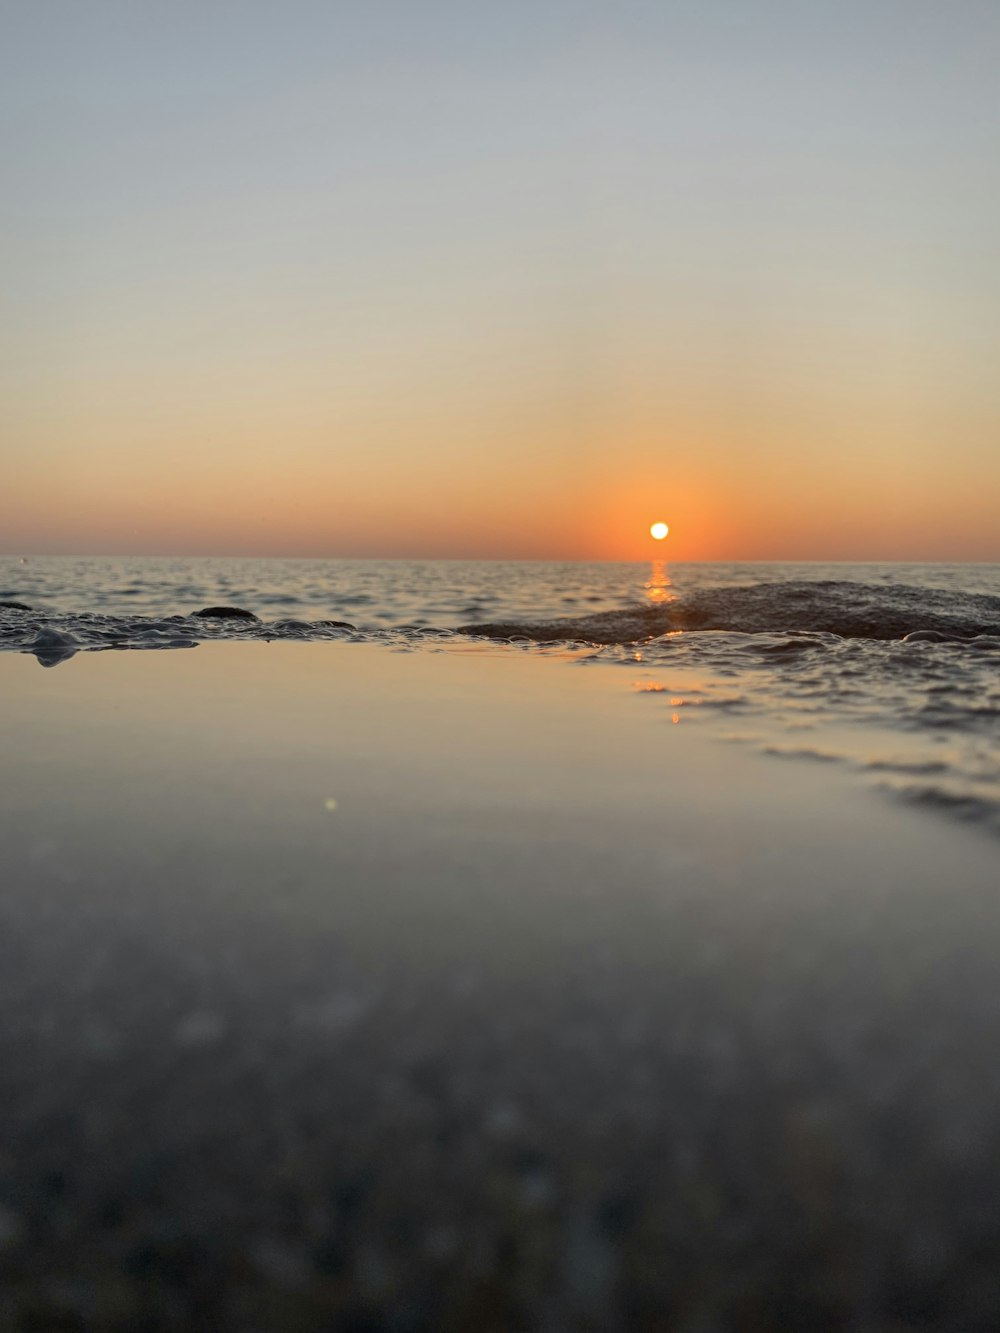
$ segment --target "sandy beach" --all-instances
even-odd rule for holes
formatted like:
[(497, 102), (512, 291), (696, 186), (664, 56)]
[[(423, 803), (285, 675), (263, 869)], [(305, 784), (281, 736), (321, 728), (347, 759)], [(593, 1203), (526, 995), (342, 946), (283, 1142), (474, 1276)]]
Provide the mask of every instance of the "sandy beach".
[(650, 673), (480, 647), (404, 653), (367, 645), (228, 643), (170, 652), (86, 653), (50, 671), (25, 654), (0, 657), (4, 869), (0, 909), (0, 1080), (5, 1123), (0, 1162), (0, 1329), (425, 1330), (811, 1330), (992, 1329), (1000, 1303), (995, 982), (1000, 949), (995, 838), (873, 795), (829, 765), (765, 757), (722, 738), (722, 727), (673, 719), (668, 692), (640, 693)]

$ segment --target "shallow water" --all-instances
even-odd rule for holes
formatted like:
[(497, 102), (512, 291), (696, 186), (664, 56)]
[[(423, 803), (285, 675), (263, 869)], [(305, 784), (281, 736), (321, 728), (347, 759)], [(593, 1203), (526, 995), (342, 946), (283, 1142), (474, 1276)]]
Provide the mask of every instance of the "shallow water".
[[(82, 650), (192, 648), (207, 640), (343, 640), (405, 651), (523, 653), (569, 657), (575, 664), (624, 666), (652, 716), (699, 722), (779, 759), (838, 762), (892, 795), (992, 832), (1000, 832), (1000, 565), (702, 565), (503, 562), (201, 559), (50, 558), (0, 560), (0, 600), (18, 601), (30, 610), (0, 609), (0, 648), (33, 654), (43, 666), (60, 665)], [(202, 619), (192, 613), (216, 605), (242, 607), (253, 619)]]
[[(711, 732), (748, 725), (757, 695), (770, 744), (780, 732), (752, 669), (733, 679), (683, 654), (668, 668), (561, 644), (544, 650), (471, 640), (438, 652), (372, 645), (226, 642), (182, 653), (81, 653), (62, 671), (38, 671), (30, 655), (0, 654), (0, 817), (5, 871), (0, 898), (0, 1077), (7, 1151), (0, 1165), (0, 1279), (10, 1328), (312, 1333), (319, 1328), (647, 1333), (717, 1329), (894, 1333), (904, 1326), (992, 1333), (1000, 1300), (995, 983), (1000, 937), (994, 842), (870, 797), (837, 766), (760, 756)], [(732, 652), (751, 636), (688, 635), (680, 640)]]
[[(912, 610), (914, 582), (775, 579), (667, 587), (662, 569), (632, 603), (598, 609), (625, 642), (589, 642), (581, 627), (520, 621), (516, 642), (444, 628), (369, 627), (64, 611), (3, 613), (8, 653), (0, 653), (0, 817), (5, 871), (0, 898), (0, 1081), (8, 1152), (0, 1168), (0, 1276), (11, 1327), (313, 1332), (317, 1327), (651, 1333), (663, 1328), (992, 1332), (1000, 1299), (996, 1063), (1000, 899), (996, 892), (998, 653), (974, 628), (990, 589), (926, 589), (926, 614), (951, 618), (952, 633), (903, 641), (781, 626), (781, 616)], [(722, 608), (744, 615), (741, 629), (675, 629), (630, 638), (629, 625)], [(113, 651), (188, 645), (197, 651)]]

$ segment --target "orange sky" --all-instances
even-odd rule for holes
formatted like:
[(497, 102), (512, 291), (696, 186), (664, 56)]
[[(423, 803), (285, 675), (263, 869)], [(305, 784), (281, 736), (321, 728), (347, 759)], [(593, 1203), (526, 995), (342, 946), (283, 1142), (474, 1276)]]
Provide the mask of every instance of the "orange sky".
[[(1000, 39), (999, 11), (983, 4), (950, 13), (922, 0), (889, 0), (877, 10), (756, 5), (714, 0), (699, 8), (555, 3), (462, 13), (439, 3), (374, 11), (293, 0), (289, 12), (248, 2), (236, 33), (220, 11), (186, 2), (131, 15), (57, 1), (21, 9), (0, 59), (7, 284), (0, 334), (0, 550), (11, 552), (203, 553), (564, 558), (1000, 560), (1000, 239), (1000, 115), (988, 53)], [(672, 527), (662, 549), (647, 534), (657, 517)]]

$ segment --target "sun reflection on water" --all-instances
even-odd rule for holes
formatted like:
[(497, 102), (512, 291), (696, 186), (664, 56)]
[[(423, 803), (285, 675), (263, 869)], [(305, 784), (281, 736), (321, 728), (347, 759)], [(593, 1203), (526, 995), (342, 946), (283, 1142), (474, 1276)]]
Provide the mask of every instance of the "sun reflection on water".
[(670, 591), (672, 587), (672, 580), (669, 574), (667, 560), (658, 559), (651, 561), (649, 576), (644, 586), (647, 601), (652, 605), (657, 606), (663, 605), (675, 599), (677, 595)]

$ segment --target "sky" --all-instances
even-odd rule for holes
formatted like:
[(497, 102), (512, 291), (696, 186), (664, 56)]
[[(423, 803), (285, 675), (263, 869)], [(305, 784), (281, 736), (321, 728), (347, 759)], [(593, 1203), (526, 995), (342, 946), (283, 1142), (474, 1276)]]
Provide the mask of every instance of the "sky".
[[(498, 5), (357, 0), (0, 0), (0, 548), (3, 552), (549, 558), (1000, 560), (1000, 7), (992, 0), (515, 0)], [(660, 518), (672, 532), (655, 552), (647, 528)]]

